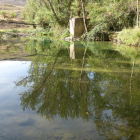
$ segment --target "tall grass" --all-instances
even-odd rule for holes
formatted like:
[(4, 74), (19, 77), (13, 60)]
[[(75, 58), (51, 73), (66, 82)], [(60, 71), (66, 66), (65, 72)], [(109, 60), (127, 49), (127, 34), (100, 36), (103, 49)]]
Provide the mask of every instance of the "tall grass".
[(117, 39), (120, 40), (125, 44), (135, 46), (140, 46), (140, 28), (135, 28), (133, 29), (124, 29), (118, 34)]

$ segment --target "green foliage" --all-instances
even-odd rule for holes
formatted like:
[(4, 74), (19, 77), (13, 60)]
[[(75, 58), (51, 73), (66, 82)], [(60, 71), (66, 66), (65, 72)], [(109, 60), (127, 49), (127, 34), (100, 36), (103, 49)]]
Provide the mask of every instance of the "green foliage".
[[(129, 28), (134, 26), (136, 22), (136, 1), (132, 0), (129, 1), (125, 0), (105, 0), (107, 1), (101, 0), (83, 0), (83, 5), (84, 3), (86, 17), (90, 17), (90, 22), (93, 27), (92, 28), (89, 33), (86, 33), (83, 38), (87, 38), (89, 40), (96, 40), (96, 36), (99, 34), (104, 35), (102, 34), (106, 34), (110, 31), (120, 31), (125, 28)], [(46, 0), (27, 0), (27, 5), (26, 5), (22, 14), (26, 21), (27, 22), (33, 24), (37, 24), (37, 26), (40, 26), (44, 28), (51, 27), (51, 35), (55, 35), (55, 36), (60, 38), (61, 34), (63, 36), (65, 36), (69, 35), (62, 30), (67, 27), (69, 19), (69, 18), (77, 16), (83, 17), (83, 13), (82, 4), (80, 0), (52, 0), (54, 1)], [(36, 28), (36, 25), (34, 25), (34, 28)]]
[[(33, 0), (28, 0), (27, 3), (27, 4), (24, 9), (22, 13), (22, 17), (24, 17), (27, 23), (35, 24), (35, 17), (38, 10), (37, 9), (38, 5), (37, 1)], [(36, 26), (32, 26), (35, 28), (36, 28)]]
[(57, 24), (52, 25), (50, 31), (49, 31), (51, 35), (52, 36), (53, 36), (57, 39), (63, 38), (63, 35), (65, 37), (69, 35), (68, 31), (69, 30), (65, 28), (67, 27), (61, 26), (62, 25), (55, 23)]
[(49, 34), (49, 32), (50, 34), (49, 29), (39, 28), (33, 29), (35, 28), (31, 28), (27, 29), (24, 29), (20, 31), (26, 34), (40, 36), (45, 36)]
[(87, 33), (86, 39), (88, 40), (92, 40), (90, 41), (95, 40), (103, 40), (104, 37), (101, 36), (104, 36), (105, 32), (107, 31), (108, 27), (106, 24), (107, 23), (102, 23), (104, 24), (99, 24), (94, 27), (91, 31)]
[(124, 43), (128, 45), (139, 46), (140, 44), (140, 29), (136, 28), (132, 29), (123, 29), (119, 34), (117, 37), (117, 39), (122, 41)]
[(12, 18), (16, 18), (17, 15), (16, 14), (13, 10), (10, 14), (11, 19)]
[(5, 18), (7, 13), (6, 11), (2, 11), (0, 12), (3, 17)]
[[(68, 4), (66, 0), (62, 2), (63, 1), (55, 1), (57, 0), (51, 1), (52, 7), (47, 3), (49, 2), (45, 0), (43, 1), (27, 0), (27, 5), (25, 7), (23, 12), (22, 13), (23, 17), (25, 18), (28, 23), (32, 23), (39, 24), (41, 26), (53, 24), (55, 22), (60, 23), (58, 24), (64, 25), (68, 23), (68, 18), (70, 17), (67, 17), (69, 12), (67, 10)], [(54, 15), (54, 14), (55, 13), (57, 17), (57, 22)], [(53, 12), (51, 8), (53, 7), (54, 13)], [(58, 3), (59, 2), (61, 3)]]
[(81, 5), (80, 1), (76, 0), (74, 1), (73, 2), (71, 6), (71, 15), (74, 16), (80, 16), (81, 14)]
[[(44, 10), (46, 9), (42, 9), (38, 11), (37, 11), (36, 15), (34, 19), (34, 20), (36, 24), (40, 24), (41, 27), (46, 28), (48, 25), (49, 27), (49, 23), (52, 19), (53, 18), (49, 15), (51, 15), (50, 11)], [(46, 15), (47, 15), (47, 16), (46, 17)]]
[(140, 58), (139, 56), (140, 52), (140, 49), (136, 47), (128, 47), (127, 45), (123, 44), (119, 45), (121, 44), (116, 44), (114, 47), (116, 50), (120, 52), (120, 54), (129, 60), (133, 60), (131, 61), (135, 60), (136, 64), (138, 62), (139, 64), (140, 60), (139, 62)]
[(62, 39), (67, 37), (71, 35), (70, 34), (69, 29), (65, 29), (64, 31), (63, 29), (63, 32), (61, 36)]
[(135, 10), (136, 6), (135, 3), (134, 3), (130, 1), (126, 3), (125, 3), (122, 1), (118, 1), (114, 0), (112, 3), (112, 1), (96, 2), (94, 4), (90, 4), (87, 6), (89, 13), (90, 18), (91, 16), (91, 23), (92, 23), (94, 27), (92, 32), (90, 34), (92, 33), (93, 35), (98, 32), (114, 31), (118, 31), (123, 29), (124, 28), (132, 27), (135, 23), (136, 19), (135, 15)]

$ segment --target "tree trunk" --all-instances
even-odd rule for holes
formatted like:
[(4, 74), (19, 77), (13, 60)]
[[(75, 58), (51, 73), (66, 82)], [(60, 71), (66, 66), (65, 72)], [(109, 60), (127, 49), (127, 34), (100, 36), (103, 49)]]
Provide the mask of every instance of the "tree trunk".
[(61, 11), (60, 6), (60, 1), (58, 0), (57, 1), (59, 12)]
[(86, 33), (87, 31), (86, 21), (85, 8), (83, 0), (81, 0), (82, 7), (83, 13), (83, 18), (85, 29)]
[(47, 4), (44, 0), (42, 0), (45, 5), (45, 7), (49, 10), (50, 10), (49, 6)]
[[(51, 2), (50, 0), (47, 0), (49, 3), (52, 11), (54, 15), (56, 20), (58, 21), (59, 20), (55, 12)], [(44, 1), (45, 0), (43, 0), (43, 1)]]
[(68, 9), (67, 14), (69, 18), (70, 16), (70, 9), (72, 2), (72, 0), (69, 0)]
[(139, 26), (139, 0), (137, 0), (137, 29)]
[(69, 23), (70, 13), (71, 3), (72, 5), (72, 0), (69, 0), (68, 8), (67, 15), (68, 19), (67, 24), (68, 27)]

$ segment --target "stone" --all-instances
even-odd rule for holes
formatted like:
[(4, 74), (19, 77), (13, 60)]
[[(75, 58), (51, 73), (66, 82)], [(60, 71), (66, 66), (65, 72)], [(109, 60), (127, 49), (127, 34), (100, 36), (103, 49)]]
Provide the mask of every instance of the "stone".
[[(77, 18), (71, 18), (69, 22), (70, 24), (70, 32), (74, 38), (80, 38), (83, 33), (85, 32), (85, 28), (83, 18), (79, 17), (75, 17)], [(89, 19), (86, 19), (86, 23), (88, 30), (91, 30), (88, 28), (91, 28), (91, 26), (89, 26), (88, 22), (89, 24)]]
[(85, 29), (84, 25), (83, 18), (74, 18), (70, 19), (70, 33), (74, 36), (72, 37), (77, 37), (75, 38), (79, 37), (84, 33)]
[(68, 42), (79, 41), (82, 39), (80, 38), (68, 37), (64, 38), (63, 39), (63, 40)]
[(73, 41), (73, 37), (67, 37), (62, 40), (64, 40), (69, 42)]

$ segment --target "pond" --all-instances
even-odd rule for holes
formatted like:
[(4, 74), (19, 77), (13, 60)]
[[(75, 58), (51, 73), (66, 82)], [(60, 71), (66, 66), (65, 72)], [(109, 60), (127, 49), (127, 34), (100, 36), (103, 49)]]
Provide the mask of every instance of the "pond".
[(1, 43), (0, 50), (0, 140), (8, 139), (13, 140), (85, 140), (131, 140), (140, 139), (140, 59), (140, 52), (139, 48), (135, 48), (122, 45), (115, 45), (109, 42), (71, 42), (71, 43), (55, 41), (51, 41), (45, 38), (32, 38), (27, 40), (23, 39), (19, 39)]

